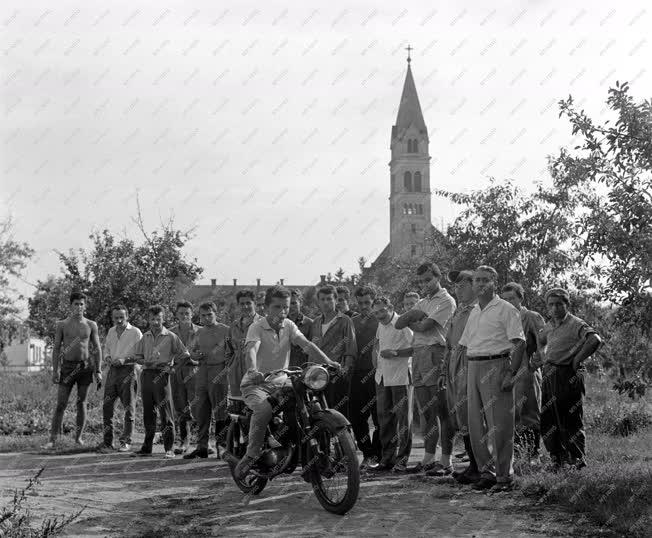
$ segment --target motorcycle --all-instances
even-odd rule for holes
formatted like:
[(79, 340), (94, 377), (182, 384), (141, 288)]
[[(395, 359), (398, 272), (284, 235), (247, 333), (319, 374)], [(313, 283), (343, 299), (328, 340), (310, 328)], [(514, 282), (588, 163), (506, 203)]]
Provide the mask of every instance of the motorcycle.
[[(324, 392), (335, 369), (307, 362), (302, 367), (278, 370), (267, 374), (267, 378), (283, 373), (287, 375), (293, 385), (281, 389), (269, 397), (274, 413), (267, 430), (261, 455), (247, 476), (239, 481), (234, 472), (238, 462), (246, 453), (249, 427), (252, 411), (245, 407), (239, 412), (229, 412), (230, 422), (226, 438), (226, 450), (224, 459), (230, 467), (232, 477), (241, 491), (250, 495), (260, 494), (270, 480), (282, 474), (289, 475), (300, 465), (302, 478), (312, 485), (314, 493), (324, 509), (332, 513), (344, 515), (355, 505), (359, 493), (360, 479), (359, 465), (350, 423), (340, 412), (328, 408)], [(232, 403), (242, 399), (232, 398)]]

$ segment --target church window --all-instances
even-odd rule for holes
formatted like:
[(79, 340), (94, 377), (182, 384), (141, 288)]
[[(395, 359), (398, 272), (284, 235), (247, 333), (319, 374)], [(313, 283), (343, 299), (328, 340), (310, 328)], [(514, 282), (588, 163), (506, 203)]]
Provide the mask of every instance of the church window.
[(416, 139), (414, 139), (412, 143), (412, 147), (413, 153), (418, 153), (418, 140)]
[(416, 254), (416, 247), (417, 246), (413, 245), (411, 247), (411, 256), (415, 256)]
[(410, 138), (407, 142), (407, 151), (408, 153), (412, 153), (412, 141)]
[(413, 223), (411, 226), (411, 230), (413, 234), (416, 233), (416, 224)]
[(412, 176), (410, 172), (405, 172), (404, 175), (404, 187), (405, 191), (409, 192), (413, 192), (412, 183)]
[(423, 215), (423, 206), (424, 205), (420, 204), (418, 206), (418, 214)]
[(421, 192), (422, 188), (421, 173), (417, 171), (414, 175), (414, 191), (417, 192)]
[(406, 215), (408, 214), (408, 209), (407, 204), (404, 204), (403, 207), (403, 214)]

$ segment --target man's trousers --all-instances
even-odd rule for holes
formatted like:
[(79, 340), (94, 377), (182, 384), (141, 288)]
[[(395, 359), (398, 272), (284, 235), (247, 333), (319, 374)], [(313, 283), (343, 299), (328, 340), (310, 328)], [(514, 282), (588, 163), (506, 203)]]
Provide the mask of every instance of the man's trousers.
[(104, 445), (110, 447), (113, 445), (114, 430), (113, 424), (113, 420), (116, 401), (119, 399), (124, 409), (124, 424), (122, 433), (119, 440), (124, 444), (131, 444), (134, 425), (137, 391), (137, 387), (136, 374), (133, 366), (111, 366), (108, 373), (105, 386), (103, 402), (103, 413)]
[(198, 439), (197, 448), (207, 450), (212, 417), (215, 419), (215, 436), (217, 445), (223, 445), (228, 423), (227, 407), (229, 386), (228, 381), (228, 370), (224, 364), (210, 365), (200, 364), (196, 377), (196, 415), (198, 427)]
[(411, 450), (412, 443), (411, 420), (412, 387), (405, 385), (385, 387), (381, 379), (381, 383), (376, 385), (377, 410), (380, 427), (380, 443), (382, 448), (381, 465), (393, 465), (397, 463), (407, 464)]
[(156, 429), (157, 414), (160, 414), (161, 428), (161, 433), (166, 451), (172, 450), (175, 433), (171, 390), (169, 378), (169, 374), (155, 369), (146, 369), (142, 371), (141, 381), (142, 385), (141, 389), (143, 406), (143, 415), (145, 431), (145, 437), (143, 445), (143, 450), (151, 452)]
[[(502, 391), (500, 386), (511, 368), (509, 358), (486, 360), (473, 360), (468, 357), (468, 382), (467, 386), (469, 430), (472, 449), (479, 469), (483, 477), (491, 479), (495, 478), (497, 482), (510, 482), (513, 477), (514, 398), (512, 390)], [(489, 450), (488, 443), (491, 438), (494, 453), (493, 457)]]
[[(381, 458), (380, 432), (376, 402), (375, 370), (370, 371), (355, 371), (351, 378), (349, 394), (349, 417), (358, 447), (363, 454), (364, 458)], [(369, 426), (369, 416), (374, 424), (374, 431), (372, 436)]]
[(548, 363), (544, 364), (541, 424), (541, 433), (545, 445), (553, 460), (558, 463), (583, 461), (585, 456), (585, 434), (583, 424), (583, 397), (585, 393), (585, 388), (583, 375), (585, 371), (575, 372), (572, 366), (558, 366)]

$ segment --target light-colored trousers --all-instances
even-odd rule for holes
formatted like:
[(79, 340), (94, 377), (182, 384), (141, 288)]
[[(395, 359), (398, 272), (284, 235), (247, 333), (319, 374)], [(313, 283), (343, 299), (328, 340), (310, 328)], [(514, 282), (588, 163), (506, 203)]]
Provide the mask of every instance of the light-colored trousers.
[[(469, 431), (472, 449), (483, 478), (495, 478), (497, 482), (509, 482), (513, 475), (514, 398), (512, 390), (502, 391), (500, 387), (505, 376), (510, 370), (510, 358), (475, 361), (468, 357), (468, 382), (467, 386)], [(489, 449), (489, 440), (493, 448), (493, 457)]]
[(542, 376), (540, 368), (530, 371), (526, 363), (519, 371), (514, 386), (515, 416), (515, 423), (517, 431), (528, 428), (536, 430), (540, 430), (540, 423), (542, 392)]

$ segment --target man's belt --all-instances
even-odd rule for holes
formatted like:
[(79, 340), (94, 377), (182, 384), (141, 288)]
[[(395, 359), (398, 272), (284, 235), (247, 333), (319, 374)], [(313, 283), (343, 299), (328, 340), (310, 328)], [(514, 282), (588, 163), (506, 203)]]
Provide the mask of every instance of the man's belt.
[(495, 355), (475, 356), (467, 356), (467, 360), (470, 361), (482, 361), (500, 359), (507, 358), (511, 357), (509, 352), (505, 352), (505, 353)]

